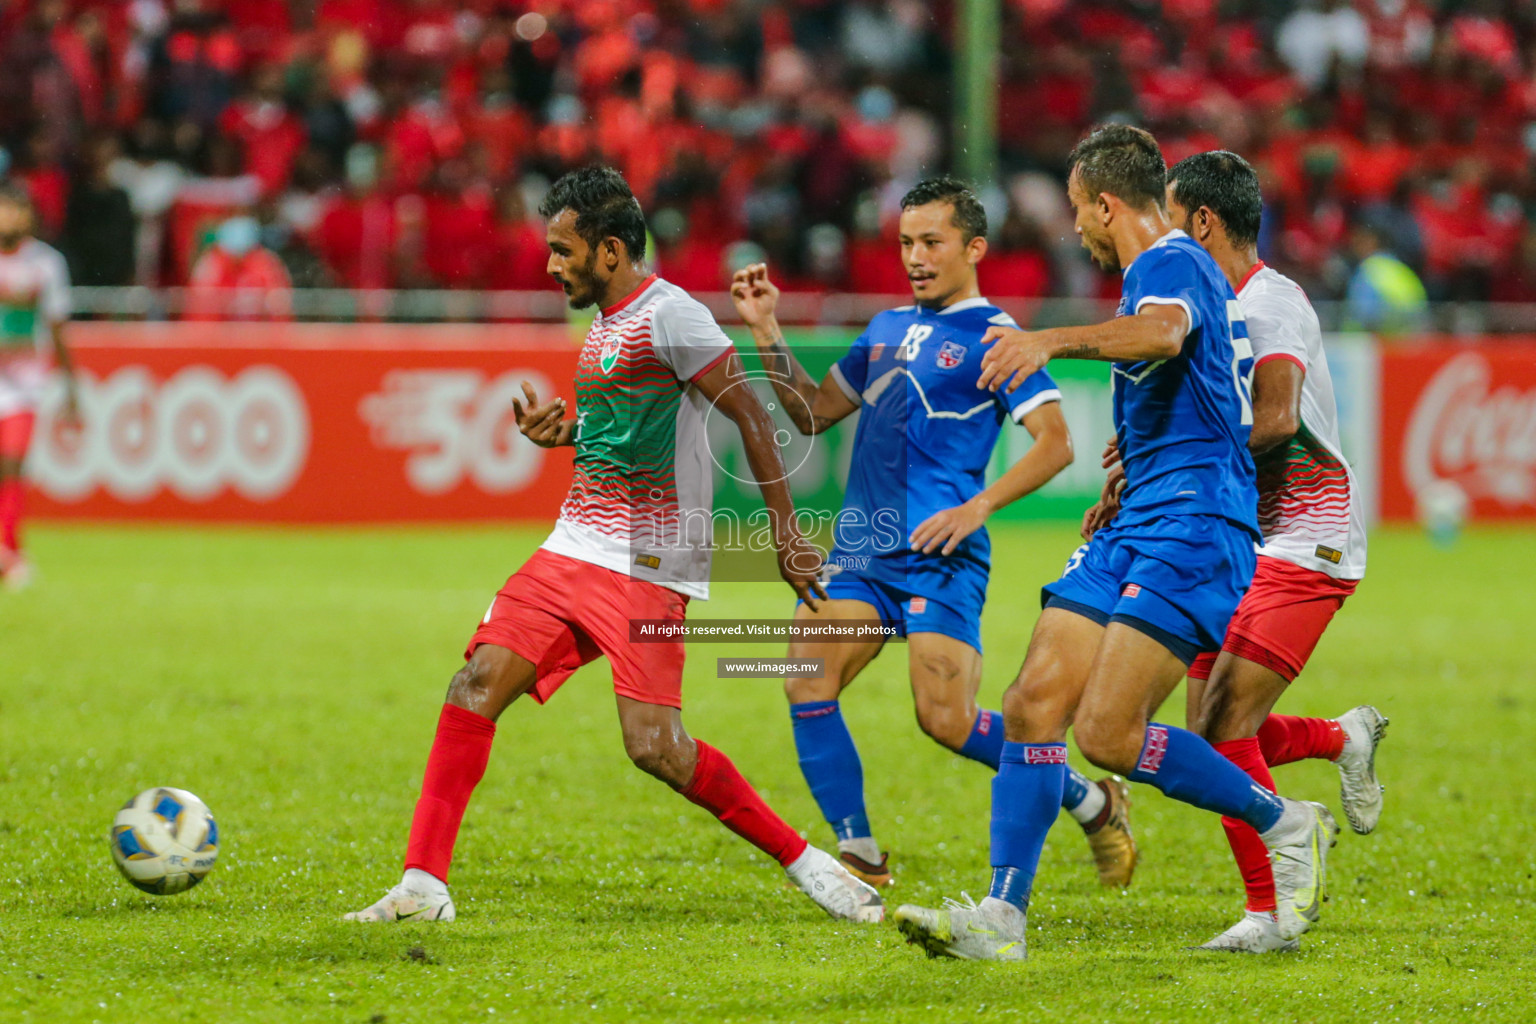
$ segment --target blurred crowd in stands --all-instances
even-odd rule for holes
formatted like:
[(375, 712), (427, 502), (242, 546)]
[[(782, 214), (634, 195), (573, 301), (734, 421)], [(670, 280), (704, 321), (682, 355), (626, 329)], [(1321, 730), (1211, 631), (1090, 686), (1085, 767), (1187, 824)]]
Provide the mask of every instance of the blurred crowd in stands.
[[(22, 181), (34, 197), (41, 235), (66, 252), (77, 284), (213, 285), (548, 289), (541, 226), (529, 214), (552, 177), (591, 160), (609, 161), (625, 171), (649, 213), (655, 261), (663, 274), (690, 290), (723, 290), (732, 266), (765, 256), (788, 288), (900, 293), (907, 288), (893, 242), (899, 196), (920, 175), (952, 167), (954, 0), (0, 0), (0, 176)], [(994, 227), (982, 284), (991, 296), (1114, 294), (1119, 283), (1091, 269), (1078, 248), (1062, 187), (1065, 154), (1089, 124), (1130, 119), (1156, 132), (1170, 162), (1207, 147), (1236, 149), (1259, 166), (1267, 192), (1262, 254), (1322, 298), (1385, 289), (1438, 299), (1536, 301), (1536, 1), (1500, 0), (1001, 0), (1000, 183), (985, 194)]]

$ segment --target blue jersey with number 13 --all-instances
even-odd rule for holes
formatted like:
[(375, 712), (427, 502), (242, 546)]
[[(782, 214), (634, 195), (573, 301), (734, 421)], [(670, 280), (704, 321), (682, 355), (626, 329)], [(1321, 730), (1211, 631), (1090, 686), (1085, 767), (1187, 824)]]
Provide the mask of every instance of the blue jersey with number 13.
[(1181, 231), (1174, 230), (1138, 256), (1125, 271), (1119, 315), (1132, 315), (1153, 304), (1178, 305), (1188, 315), (1189, 329), (1178, 356), (1160, 361), (1116, 362), (1112, 367), (1114, 420), (1127, 481), (1116, 526), (1132, 526), (1168, 515), (1195, 514), (1222, 516), (1248, 529), (1257, 538), (1255, 467), (1247, 445), (1253, 420), (1251, 401), (1252, 352), (1241, 308), (1223, 273), (1207, 252)]

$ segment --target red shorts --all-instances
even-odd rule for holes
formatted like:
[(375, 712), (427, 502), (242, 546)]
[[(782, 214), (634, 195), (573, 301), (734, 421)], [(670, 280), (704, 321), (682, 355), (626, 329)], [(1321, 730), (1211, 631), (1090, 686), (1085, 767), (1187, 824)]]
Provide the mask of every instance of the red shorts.
[(465, 651), (466, 661), (481, 643), (505, 647), (537, 666), (537, 679), (530, 696), (543, 705), (575, 670), (604, 655), (611, 663), (615, 693), (640, 702), (681, 708), (681, 689), (685, 652), (683, 642), (632, 643), (629, 625), (631, 619), (683, 621), (686, 615), (687, 595), (586, 562), (540, 549), (511, 577), (497, 595)]
[[(1229, 623), (1222, 650), (1271, 669), (1290, 682), (1301, 672), (1336, 611), (1355, 590), (1359, 580), (1342, 580), (1270, 556), (1259, 556), (1253, 581)], [(1190, 678), (1207, 680), (1218, 654), (1212, 652), (1199, 655), (1187, 671)]]
[(0, 458), (17, 461), (23, 460), (28, 450), (36, 419), (35, 413), (30, 410), (0, 417)]

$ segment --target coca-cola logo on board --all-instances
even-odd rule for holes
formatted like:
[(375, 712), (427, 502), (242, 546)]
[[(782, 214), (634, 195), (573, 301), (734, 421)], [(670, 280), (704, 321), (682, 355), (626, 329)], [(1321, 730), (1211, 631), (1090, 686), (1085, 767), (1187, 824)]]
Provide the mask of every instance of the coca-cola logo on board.
[(1454, 481), (1471, 499), (1490, 498), (1510, 507), (1536, 504), (1536, 387), (1493, 386), (1491, 365), (1480, 354), (1466, 353), (1451, 359), (1439, 369), (1419, 397), (1408, 424), (1402, 453), (1404, 478), (1414, 494), (1439, 481)]

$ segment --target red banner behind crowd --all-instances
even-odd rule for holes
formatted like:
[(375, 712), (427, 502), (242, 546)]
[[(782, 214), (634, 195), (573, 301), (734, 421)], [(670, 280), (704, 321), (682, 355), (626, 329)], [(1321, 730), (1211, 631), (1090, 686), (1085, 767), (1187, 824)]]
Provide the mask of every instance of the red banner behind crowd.
[(1383, 345), (1380, 358), (1381, 460), (1381, 515), (1387, 519), (1407, 519), (1415, 515), (1416, 495), (1447, 481), (1465, 493), (1473, 519), (1524, 519), (1536, 517), (1536, 338), (1502, 338), (1476, 344), (1447, 341), (1430, 345), (1398, 348)]
[[(83, 430), (77, 435), (44, 418), (29, 461), (36, 511), (47, 516), (304, 522), (530, 518), (553, 519), (570, 480), (570, 450), (542, 450), (519, 435), (510, 404), (527, 379), (542, 397), (563, 394), (569, 401), (577, 348), (563, 326), (235, 324), (78, 324), (69, 334), (81, 371)], [(44, 407), (57, 409), (56, 395)]]

